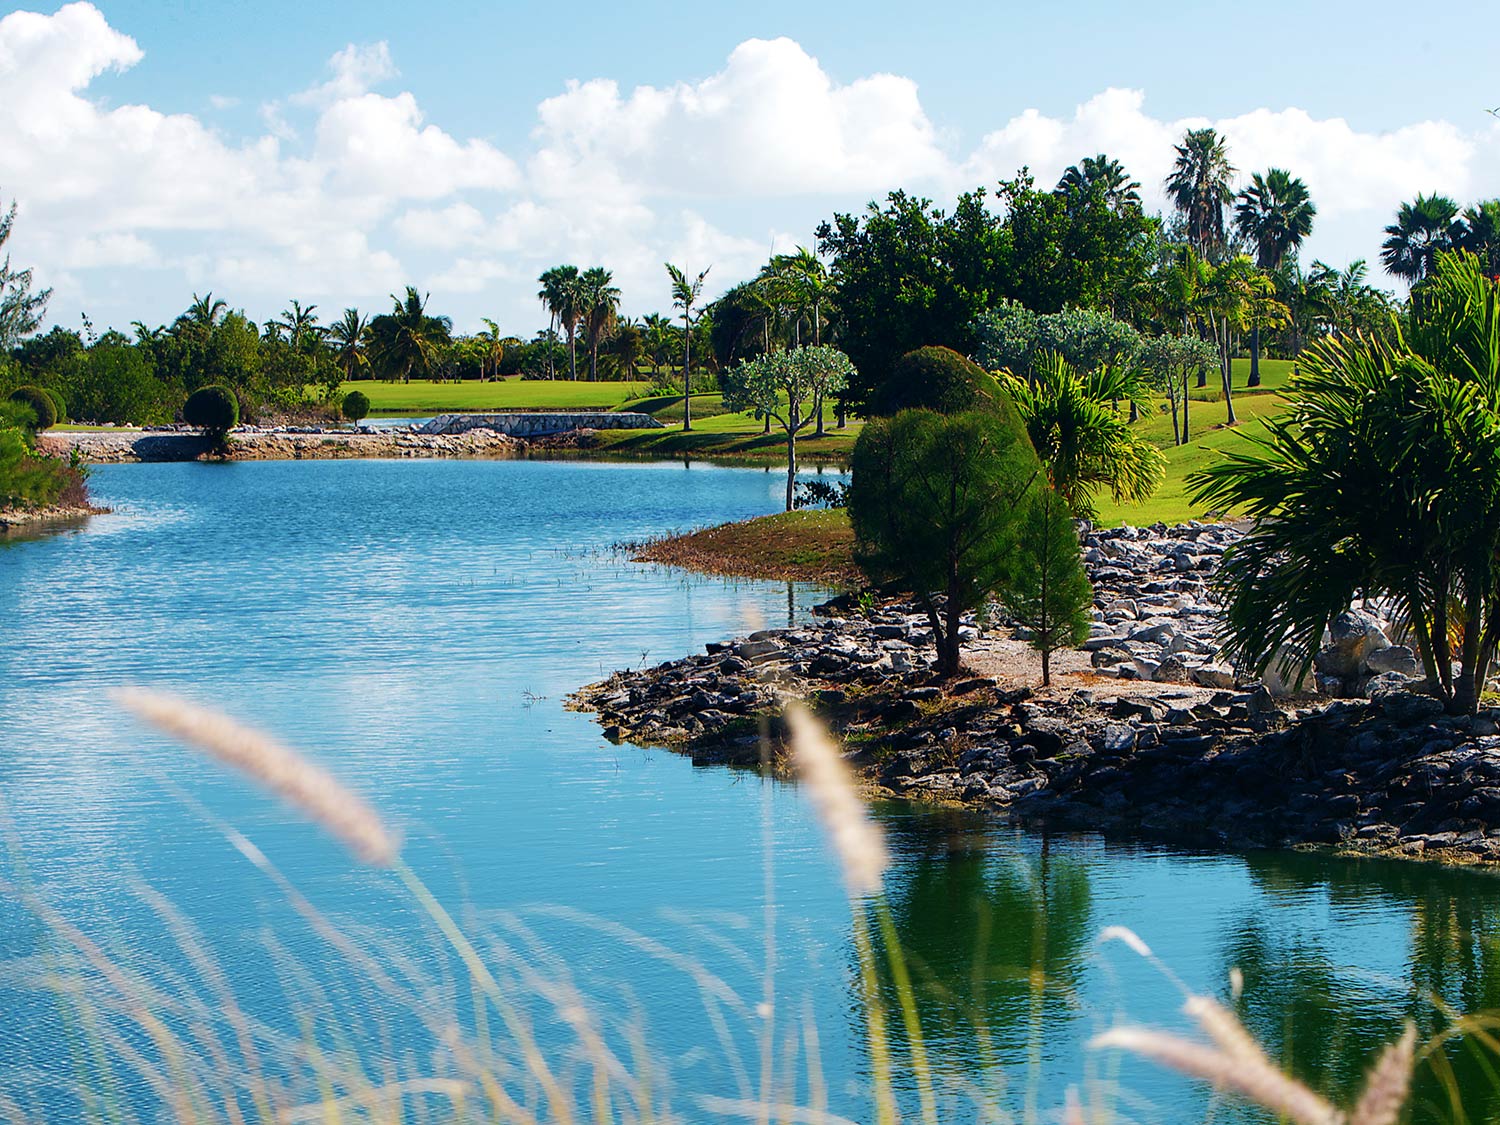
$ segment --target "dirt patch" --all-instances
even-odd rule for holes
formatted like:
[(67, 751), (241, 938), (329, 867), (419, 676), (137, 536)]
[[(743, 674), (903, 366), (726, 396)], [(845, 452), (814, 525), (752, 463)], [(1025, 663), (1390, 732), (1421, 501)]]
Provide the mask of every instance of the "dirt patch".
[(840, 587), (859, 587), (867, 581), (853, 559), (853, 534), (844, 511), (815, 509), (776, 514), (637, 544), (624, 545), (634, 560), (670, 565), (716, 575), (787, 581), (805, 581)]

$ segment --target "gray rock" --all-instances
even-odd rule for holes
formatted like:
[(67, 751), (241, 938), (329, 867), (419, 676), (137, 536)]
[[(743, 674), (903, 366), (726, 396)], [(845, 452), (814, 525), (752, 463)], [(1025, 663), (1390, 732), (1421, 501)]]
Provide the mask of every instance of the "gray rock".
[(1224, 663), (1207, 663), (1193, 669), (1193, 680), (1202, 686), (1222, 690), (1228, 690), (1236, 686), (1237, 678), (1233, 668)]
[(1107, 724), (1104, 730), (1103, 737), (1103, 752), (1117, 756), (1127, 754), (1135, 747), (1138, 735), (1135, 727), (1127, 724)]
[(1365, 659), (1365, 668), (1373, 675), (1395, 673), (1414, 678), (1420, 675), (1420, 666), (1414, 652), (1407, 646), (1389, 645), (1369, 653)]
[(1319, 672), (1348, 679), (1358, 675), (1371, 655), (1391, 645), (1376, 617), (1361, 610), (1350, 609), (1338, 615), (1329, 626), (1329, 640), (1315, 657), (1315, 664)]

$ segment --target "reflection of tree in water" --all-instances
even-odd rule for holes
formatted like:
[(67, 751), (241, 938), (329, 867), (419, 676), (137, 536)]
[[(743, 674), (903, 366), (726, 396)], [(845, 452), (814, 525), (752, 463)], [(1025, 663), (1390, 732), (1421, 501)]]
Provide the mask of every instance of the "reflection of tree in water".
[[(1007, 1070), (1024, 1061), (1034, 1062), (1044, 1028), (1055, 1032), (1057, 1018), (1076, 1008), (1078, 979), (1094, 934), (1088, 871), (1083, 861), (1055, 854), (1033, 836), (1016, 836), (1014, 848), (994, 850), (994, 822), (958, 809), (917, 817), (897, 815), (883, 821), (896, 853), (904, 858), (888, 879), (888, 903), (918, 994), (924, 1035), (936, 1072), (973, 1077), (985, 1062)], [(893, 1012), (899, 1001), (887, 972), (881, 980), (884, 1000)]]
[[(1500, 1011), (1500, 881), (1486, 874), (1404, 862), (1349, 861), (1311, 853), (1265, 853), (1247, 859), (1249, 874), (1269, 899), (1305, 899), (1309, 891), (1327, 895), (1333, 919), (1333, 933), (1295, 932), (1261, 909), (1237, 926), (1224, 945), (1225, 967), (1239, 966), (1246, 986), (1240, 1015), (1272, 1052), (1309, 1083), (1347, 1101), (1358, 1088), (1362, 1072), (1382, 1045), (1398, 1036), (1404, 1019), (1414, 1019), (1424, 1040), (1450, 1026), (1441, 1009), (1466, 1014)], [(1500, 1058), (1474, 1041), (1452, 1043), (1444, 1053), (1451, 1075), (1423, 1066), (1416, 1085), (1413, 1121), (1454, 1119), (1446, 1091), (1451, 1082), (1462, 1091), (1466, 1113), (1473, 1120), (1494, 1120), (1500, 1112)], [(1395, 907), (1410, 917), (1406, 983), (1370, 980), (1338, 967), (1342, 958), (1330, 949), (1340, 921)]]

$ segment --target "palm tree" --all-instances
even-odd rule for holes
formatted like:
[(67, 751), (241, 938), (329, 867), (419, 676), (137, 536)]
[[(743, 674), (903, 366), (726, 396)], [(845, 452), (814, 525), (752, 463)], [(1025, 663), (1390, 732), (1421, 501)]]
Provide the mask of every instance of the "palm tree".
[(1077, 518), (1094, 517), (1094, 497), (1099, 488), (1107, 486), (1118, 501), (1139, 502), (1148, 499), (1165, 474), (1166, 456), (1136, 428), (1130, 426), (1117, 407), (1118, 402), (1140, 402), (1145, 394), (1135, 371), (1123, 366), (1102, 365), (1082, 375), (1060, 356), (1049, 351), (1035, 364), (1030, 379), (1002, 371), (1003, 382), (1027, 428), (1033, 446), (1046, 467), (1052, 485)]
[(505, 353), (505, 343), (497, 323), (489, 318), (482, 318), (486, 326), (486, 331), (478, 335), (484, 343), (485, 349), (484, 367), (488, 368), (490, 379), (497, 378)]
[(1175, 146), (1176, 158), (1173, 171), (1164, 183), (1174, 206), (1186, 217), (1189, 240), (1202, 256), (1211, 257), (1224, 247), (1225, 241), (1224, 208), (1233, 198), (1231, 179), (1235, 170), (1228, 160), (1226, 142), (1212, 127), (1187, 131), (1181, 144)]
[(1140, 182), (1133, 179), (1120, 162), (1102, 153), (1092, 157), (1084, 157), (1079, 164), (1070, 166), (1065, 170), (1055, 189), (1056, 194), (1075, 200), (1097, 193), (1114, 212), (1120, 213), (1129, 208), (1141, 208)]
[(539, 279), (542, 285), (538, 295), (549, 310), (554, 325), (562, 328), (566, 334), (569, 354), (570, 378), (576, 380), (576, 334), (581, 314), (579, 284), (580, 277), (578, 267), (571, 265), (560, 265), (545, 271)]
[(1285, 306), (1276, 300), (1274, 281), (1245, 255), (1238, 255), (1212, 267), (1200, 299), (1200, 311), (1206, 317), (1220, 357), (1221, 383), (1226, 407), (1226, 424), (1237, 425), (1232, 392), (1232, 343), (1234, 335), (1248, 329), (1255, 331), (1262, 327), (1276, 328), (1284, 324), (1289, 314)]
[(431, 317), (426, 312), (428, 296), (420, 295), (414, 286), (407, 286), (403, 297), (392, 296), (394, 307), (391, 313), (375, 318), (370, 325), (372, 362), (388, 377), (399, 375), (403, 382), (408, 382), (413, 372), (427, 373), (431, 371), (441, 348), (449, 342), (452, 322), (446, 317)]
[(173, 325), (173, 330), (179, 333), (186, 331), (195, 336), (206, 338), (221, 322), (228, 310), (227, 302), (220, 300), (215, 300), (211, 292), (200, 298), (195, 292), (192, 303), (186, 311), (177, 318)]
[(660, 375), (663, 364), (668, 362), (674, 348), (676, 331), (669, 319), (658, 313), (651, 313), (644, 316), (643, 325), (645, 354), (651, 362), (653, 375)]
[(1412, 285), (1419, 283), (1432, 273), (1438, 252), (1452, 249), (1461, 229), (1456, 220), (1459, 209), (1457, 204), (1447, 196), (1419, 194), (1413, 202), (1402, 204), (1393, 223), (1385, 228), (1386, 238), (1382, 245), (1381, 260), (1388, 272)]
[(316, 305), (312, 304), (305, 307), (294, 298), (289, 309), (283, 310), (281, 320), (270, 322), (267, 327), (274, 324), (285, 330), (291, 347), (298, 351), (306, 350), (307, 345), (321, 339), (323, 332), (318, 327), (318, 318), (315, 314)]
[(579, 312), (589, 349), (589, 381), (596, 381), (599, 344), (613, 327), (621, 296), (620, 289), (612, 285), (612, 273), (601, 267), (594, 267), (584, 272), (579, 278), (578, 291)]
[[(1283, 169), (1270, 168), (1263, 178), (1259, 172), (1252, 175), (1250, 185), (1241, 192), (1235, 214), (1235, 224), (1239, 231), (1256, 249), (1256, 265), (1264, 271), (1277, 272), (1289, 254), (1294, 252), (1311, 232), (1316, 211), (1304, 182)], [(1251, 329), (1251, 363), (1247, 387), (1258, 387), (1261, 383), (1259, 366), (1260, 346), (1259, 326)]]
[(683, 355), (684, 409), (683, 430), (691, 430), (691, 339), (694, 319), (691, 311), (701, 295), (705, 278), (711, 267), (707, 267), (697, 275), (695, 280), (689, 282), (683, 270), (670, 263), (664, 263), (671, 283), (673, 306), (681, 309), (684, 320)]
[(1500, 276), (1500, 199), (1491, 199), (1466, 209), (1461, 222), (1461, 229), (1456, 243), (1460, 248), (1475, 254), (1480, 259), (1481, 267), (1489, 276)]
[(369, 333), (369, 319), (361, 315), (355, 307), (344, 309), (343, 317), (329, 326), (327, 334), (333, 345), (335, 363), (343, 373), (346, 379), (352, 381), (356, 379), (360, 371), (369, 365), (366, 349)]

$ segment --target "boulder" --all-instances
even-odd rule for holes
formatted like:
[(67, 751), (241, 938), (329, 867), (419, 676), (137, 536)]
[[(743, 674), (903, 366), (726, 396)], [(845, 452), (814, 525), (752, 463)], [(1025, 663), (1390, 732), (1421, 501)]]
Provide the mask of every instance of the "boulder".
[(1391, 645), (1378, 620), (1372, 614), (1351, 608), (1335, 617), (1329, 628), (1328, 641), (1315, 657), (1315, 665), (1321, 674), (1351, 679), (1357, 677), (1372, 654)]
[(1233, 668), (1224, 663), (1207, 663), (1193, 669), (1193, 680), (1201, 686), (1222, 690), (1231, 689), (1236, 686), (1237, 678)]
[(1369, 653), (1365, 659), (1365, 668), (1373, 677), (1391, 672), (1414, 678), (1421, 674), (1419, 663), (1415, 654), (1408, 646), (1389, 645)]

